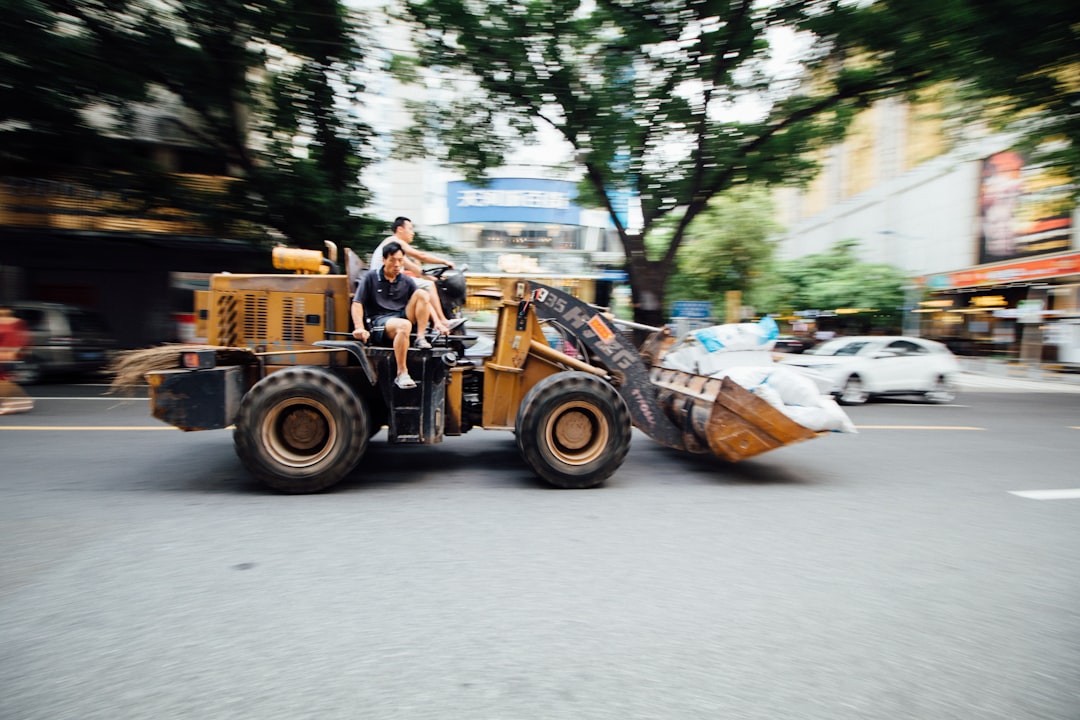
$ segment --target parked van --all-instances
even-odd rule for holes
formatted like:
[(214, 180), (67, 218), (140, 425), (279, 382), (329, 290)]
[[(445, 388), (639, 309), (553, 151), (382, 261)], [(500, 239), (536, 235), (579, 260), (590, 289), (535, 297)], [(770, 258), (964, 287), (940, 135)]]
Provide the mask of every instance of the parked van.
[(104, 320), (98, 313), (78, 307), (57, 303), (19, 301), (7, 304), (15, 315), (26, 322), (30, 335), (29, 345), (25, 348), (23, 359), (14, 372), (16, 381), (22, 384), (33, 384), (48, 376), (67, 375), (85, 375), (99, 372), (107, 366), (117, 345)]

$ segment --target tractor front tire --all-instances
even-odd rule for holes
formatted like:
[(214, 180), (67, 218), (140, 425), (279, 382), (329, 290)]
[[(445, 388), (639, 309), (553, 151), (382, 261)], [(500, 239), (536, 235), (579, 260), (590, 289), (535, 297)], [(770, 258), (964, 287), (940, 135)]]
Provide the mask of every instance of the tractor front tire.
[(591, 374), (577, 371), (566, 371), (550, 376), (537, 383), (526, 395), (519, 408), (515, 425), (516, 442), (525, 462), (545, 481), (556, 488), (583, 489), (599, 486), (621, 466), (629, 449), (631, 434), (631, 424), (629, 412), (622, 398), (609, 383)]
[(365, 451), (370, 437), (368, 412), (362, 400), (342, 379), (321, 368), (298, 366), (273, 372), (255, 384), (242, 400), (235, 426), (234, 442), (238, 456), (251, 474), (266, 485), (281, 492), (297, 494), (319, 492), (337, 483), (355, 467)]

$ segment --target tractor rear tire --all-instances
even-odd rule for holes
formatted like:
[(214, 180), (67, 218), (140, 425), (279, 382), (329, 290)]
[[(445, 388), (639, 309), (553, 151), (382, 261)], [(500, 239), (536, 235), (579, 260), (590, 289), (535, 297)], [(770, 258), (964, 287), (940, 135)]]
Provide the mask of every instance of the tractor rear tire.
[(515, 425), (517, 445), (526, 463), (544, 480), (552, 486), (568, 489), (583, 489), (599, 486), (621, 466), (629, 449), (631, 434), (631, 422), (629, 412), (621, 396), (604, 380), (585, 372), (569, 371), (549, 376), (538, 383), (527, 393), (519, 408)]
[(322, 368), (299, 366), (273, 372), (255, 384), (242, 400), (235, 426), (234, 443), (241, 461), (253, 476), (275, 490), (295, 494), (319, 492), (339, 482), (356, 466), (366, 449), (370, 435), (369, 414), (362, 400), (342, 379)]

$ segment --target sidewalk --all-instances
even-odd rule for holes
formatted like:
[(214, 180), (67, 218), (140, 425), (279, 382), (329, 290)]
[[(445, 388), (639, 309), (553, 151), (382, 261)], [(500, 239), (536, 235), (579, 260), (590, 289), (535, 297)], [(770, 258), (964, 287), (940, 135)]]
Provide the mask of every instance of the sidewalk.
[(1039, 363), (1027, 363), (984, 358), (960, 357), (959, 360), (963, 371), (962, 386), (967, 385), (971, 389), (1005, 388), (1046, 392), (1080, 392), (1080, 372), (1065, 372), (1058, 365)]

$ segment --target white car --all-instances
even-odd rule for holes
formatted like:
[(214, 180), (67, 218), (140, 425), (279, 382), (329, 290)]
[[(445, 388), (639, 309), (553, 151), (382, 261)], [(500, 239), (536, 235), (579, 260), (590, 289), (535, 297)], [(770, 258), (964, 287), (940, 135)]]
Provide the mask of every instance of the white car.
[(898, 336), (856, 336), (836, 338), (820, 344), (800, 354), (777, 356), (777, 362), (786, 365), (805, 368), (832, 382), (831, 391), (842, 405), (864, 404), (871, 396), (890, 395), (923, 395), (928, 402), (949, 403), (956, 397), (956, 379), (961, 370), (957, 359), (944, 344), (916, 337)]

